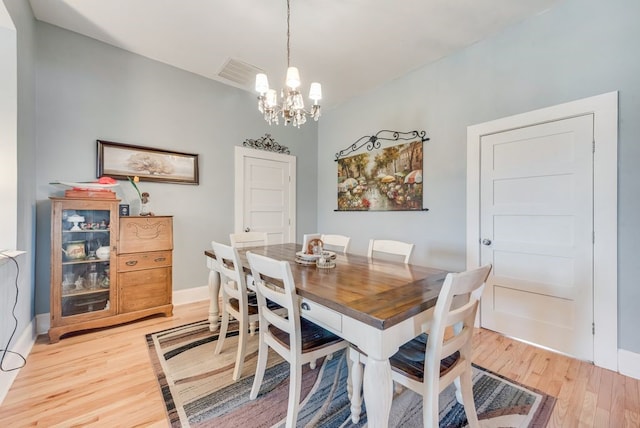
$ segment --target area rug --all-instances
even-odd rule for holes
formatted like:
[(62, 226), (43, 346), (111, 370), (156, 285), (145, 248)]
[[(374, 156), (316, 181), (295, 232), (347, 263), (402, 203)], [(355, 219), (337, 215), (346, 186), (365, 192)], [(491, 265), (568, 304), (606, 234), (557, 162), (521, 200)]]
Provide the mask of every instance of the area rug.
[[(249, 338), (242, 378), (236, 382), (232, 381), (237, 345), (237, 324), (232, 322), (222, 352), (218, 355), (213, 355), (219, 334), (210, 332), (208, 322), (201, 321), (146, 335), (152, 362), (166, 405), (168, 417), (172, 427), (264, 427), (283, 426), (286, 416), (289, 380), (289, 365), (271, 351), (268, 366), (260, 392), (256, 400), (249, 400), (257, 359), (258, 333)], [(555, 404), (555, 398), (506, 379), (478, 366), (474, 366), (474, 397), (480, 422), (483, 427), (545, 427)], [(303, 371), (301, 405), (297, 423), (297, 427), (365, 427), (367, 421), (365, 404), (358, 424), (351, 424), (350, 405), (347, 392), (348, 356), (344, 351), (330, 359), (323, 360), (313, 371), (306, 365)], [(389, 427), (422, 427), (422, 402), (420, 396), (406, 389), (394, 394)], [(456, 402), (454, 385), (452, 385), (440, 394), (440, 427), (466, 427), (466, 418), (463, 407)]]

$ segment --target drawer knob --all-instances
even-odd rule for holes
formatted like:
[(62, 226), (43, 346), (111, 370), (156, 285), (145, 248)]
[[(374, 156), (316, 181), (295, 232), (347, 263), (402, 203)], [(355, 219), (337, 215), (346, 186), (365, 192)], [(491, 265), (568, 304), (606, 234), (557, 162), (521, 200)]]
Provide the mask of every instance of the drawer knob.
[(127, 261), (126, 264), (128, 266), (135, 266), (138, 262), (135, 260), (130, 260), (132, 261)]
[(301, 305), (301, 309), (306, 310), (310, 310), (310, 307), (308, 303), (307, 302), (303, 302)]
[(159, 257), (153, 260), (156, 262), (162, 262), (166, 260), (166, 258), (164, 257)]

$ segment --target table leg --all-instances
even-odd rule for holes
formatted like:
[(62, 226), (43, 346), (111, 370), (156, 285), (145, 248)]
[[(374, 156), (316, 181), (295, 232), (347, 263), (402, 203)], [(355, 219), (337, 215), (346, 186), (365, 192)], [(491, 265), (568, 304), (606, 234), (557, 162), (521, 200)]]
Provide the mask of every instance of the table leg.
[(364, 380), (363, 384), (364, 400), (366, 404), (368, 421), (368, 428), (387, 428), (389, 417), (393, 396), (393, 384), (390, 364), (388, 360), (376, 360), (369, 355), (364, 370)]
[(208, 320), (209, 322), (209, 330), (212, 332), (217, 331), (219, 326), (219, 299), (220, 281), (220, 277), (219, 273), (215, 270), (211, 269), (209, 274), (208, 283), (210, 297), (209, 312)]

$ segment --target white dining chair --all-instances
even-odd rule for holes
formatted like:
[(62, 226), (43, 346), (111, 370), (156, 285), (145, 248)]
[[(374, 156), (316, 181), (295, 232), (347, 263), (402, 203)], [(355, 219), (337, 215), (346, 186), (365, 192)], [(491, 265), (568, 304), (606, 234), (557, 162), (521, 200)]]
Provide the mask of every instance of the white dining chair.
[(349, 247), (351, 238), (347, 236), (335, 234), (324, 234), (320, 236), (323, 243), (323, 249), (334, 250), (339, 251), (345, 254), (348, 252)]
[(255, 246), (259, 246), (268, 245), (268, 234), (265, 232), (254, 232), (250, 232), (230, 233), (229, 237), (230, 241), (232, 247), (241, 248), (245, 248)]
[[(456, 398), (464, 407), (469, 426), (473, 428), (479, 427), (472, 387), (472, 341), (475, 317), (485, 282), (491, 270), (491, 264), (460, 273), (449, 273), (446, 277), (436, 303), (431, 321), (425, 326), (424, 333), (405, 344), (390, 358), (393, 381), (404, 386), (421, 395), (423, 400), (423, 427), (437, 428), (439, 421), (438, 395), (449, 385), (456, 382)], [(353, 413), (359, 413), (359, 406), (361, 402), (361, 377), (362, 364), (366, 363), (366, 356), (355, 347), (351, 347), (349, 353), (352, 364), (352, 378), (358, 385), (353, 384), (352, 397), (352, 409), (355, 402), (356, 407)]]
[[(231, 316), (238, 321), (238, 343), (236, 359), (233, 375), (234, 382), (240, 379), (244, 364), (247, 342), (247, 329), (252, 337), (254, 335), (255, 327), (259, 317), (256, 296), (247, 290), (246, 277), (236, 248), (220, 243), (212, 241), (212, 247), (215, 257), (215, 263), (221, 279), (222, 297), (222, 311), (220, 331), (214, 355), (220, 354), (223, 348)], [(275, 311), (281, 314), (287, 312), (282, 308), (273, 307)]]
[(409, 264), (410, 257), (414, 248), (414, 244), (401, 241), (393, 240), (370, 239), (369, 243), (368, 252), (367, 254), (369, 259), (375, 258), (375, 253), (382, 253), (392, 255), (402, 256), (405, 264)]
[[(257, 397), (265, 374), (269, 347), (290, 364), (289, 392), (286, 427), (291, 428), (295, 426), (299, 408), (302, 376), (302, 366), (308, 363), (314, 370), (316, 360), (323, 357), (328, 357), (337, 352), (348, 347), (348, 343), (334, 334), (300, 316), (300, 305), (289, 263), (285, 261), (280, 261), (247, 251), (246, 255), (255, 281), (259, 313), (259, 345), (258, 364), (250, 396), (252, 400)], [(275, 313), (268, 305), (267, 301), (272, 301), (287, 309), (289, 315), (284, 318)]]

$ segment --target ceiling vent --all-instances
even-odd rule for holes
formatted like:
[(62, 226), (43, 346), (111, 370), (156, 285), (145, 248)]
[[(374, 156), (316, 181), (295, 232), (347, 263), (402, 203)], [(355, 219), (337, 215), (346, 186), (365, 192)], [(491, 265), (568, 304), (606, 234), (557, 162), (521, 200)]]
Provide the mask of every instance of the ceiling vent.
[(257, 73), (261, 73), (264, 71), (257, 67), (235, 59), (230, 58), (223, 67), (218, 75), (223, 78), (236, 83), (242, 86), (252, 86), (255, 81), (255, 77)]

